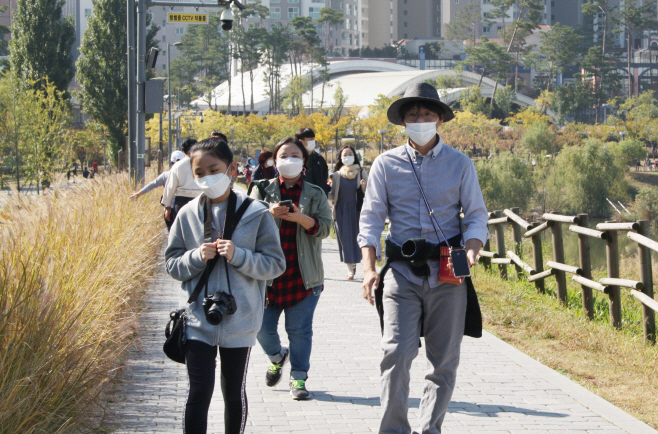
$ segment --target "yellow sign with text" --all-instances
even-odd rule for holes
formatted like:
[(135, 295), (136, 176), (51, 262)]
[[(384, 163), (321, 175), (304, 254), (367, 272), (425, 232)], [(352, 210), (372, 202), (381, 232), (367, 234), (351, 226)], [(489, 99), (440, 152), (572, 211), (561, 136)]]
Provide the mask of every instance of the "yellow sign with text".
[(168, 22), (173, 23), (179, 23), (202, 24), (208, 24), (208, 14), (180, 13), (168, 13)]

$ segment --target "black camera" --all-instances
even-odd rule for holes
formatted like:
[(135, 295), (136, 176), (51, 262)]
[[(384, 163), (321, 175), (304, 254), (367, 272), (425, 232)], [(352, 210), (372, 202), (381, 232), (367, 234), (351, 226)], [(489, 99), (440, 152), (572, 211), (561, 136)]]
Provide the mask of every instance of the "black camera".
[(235, 298), (230, 294), (221, 291), (203, 299), (203, 306), (207, 322), (212, 325), (219, 325), (222, 321), (225, 315), (231, 315), (235, 313), (237, 309)]

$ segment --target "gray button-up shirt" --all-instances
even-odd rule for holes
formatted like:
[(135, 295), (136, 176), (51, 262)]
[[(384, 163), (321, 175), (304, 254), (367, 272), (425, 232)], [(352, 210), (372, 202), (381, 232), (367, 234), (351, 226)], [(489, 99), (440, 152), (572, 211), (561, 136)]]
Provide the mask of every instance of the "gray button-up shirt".
[[(463, 208), (465, 226), (464, 240), (477, 239), (485, 244), (489, 237), (487, 225), (488, 215), (473, 162), (468, 156), (443, 143), (439, 137), (439, 143), (424, 157), (408, 143), (385, 153), (375, 159), (369, 176), (364, 203), (360, 218), (360, 232), (357, 239), (360, 247), (372, 246), (376, 249), (377, 257), (381, 258), (380, 236), (384, 229), (387, 215), (390, 221), (387, 238), (399, 245), (412, 238), (423, 238), (434, 243), (444, 241), (441, 234), (437, 235), (430, 216), (419, 190), (405, 150), (409, 153), (428, 201), (443, 232), (448, 239), (459, 234), (459, 212)], [(395, 262), (390, 266), (414, 284), (422, 285), (424, 278), (415, 275), (407, 263)], [(439, 261), (429, 261), (431, 275), (429, 279), (430, 288), (438, 286)]]

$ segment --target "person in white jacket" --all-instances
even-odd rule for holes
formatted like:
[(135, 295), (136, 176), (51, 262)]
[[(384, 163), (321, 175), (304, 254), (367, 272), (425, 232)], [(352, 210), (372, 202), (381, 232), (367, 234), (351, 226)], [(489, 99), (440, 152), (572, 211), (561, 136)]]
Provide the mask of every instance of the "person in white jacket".
[[(157, 177), (152, 181), (146, 185), (140, 190), (136, 192), (131, 194), (130, 199), (135, 200), (158, 187), (163, 187), (166, 185), (169, 175), (169, 171), (163, 172)], [(185, 154), (181, 151), (175, 151), (171, 153), (170, 166), (172, 166), (179, 161), (185, 158)]]
[(181, 150), (187, 156), (175, 164), (171, 170), (163, 193), (162, 204), (165, 208), (164, 216), (166, 221), (173, 222), (180, 209), (191, 200), (200, 195), (201, 191), (195, 182), (190, 162), (189, 153), (192, 147), (197, 143), (196, 139), (187, 138), (181, 146)]

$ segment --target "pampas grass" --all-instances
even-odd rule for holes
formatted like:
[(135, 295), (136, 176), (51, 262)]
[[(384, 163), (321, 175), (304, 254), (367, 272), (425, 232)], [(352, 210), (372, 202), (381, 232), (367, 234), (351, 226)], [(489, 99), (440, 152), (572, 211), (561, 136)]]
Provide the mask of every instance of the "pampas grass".
[(136, 330), (137, 311), (149, 278), (157, 262), (158, 249), (163, 239), (161, 209), (154, 194), (135, 202), (128, 199), (131, 190), (127, 175), (122, 174), (88, 180), (74, 186), (39, 196), (12, 195), (0, 197), (0, 210), (0, 433), (57, 433), (77, 431), (91, 423), (88, 415), (93, 414), (100, 395), (120, 365), (122, 353), (129, 347)]

